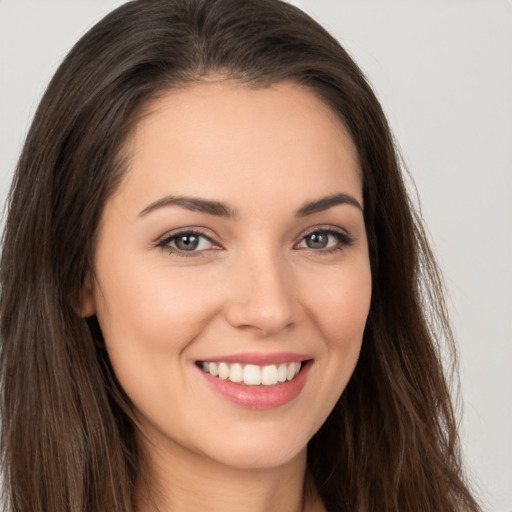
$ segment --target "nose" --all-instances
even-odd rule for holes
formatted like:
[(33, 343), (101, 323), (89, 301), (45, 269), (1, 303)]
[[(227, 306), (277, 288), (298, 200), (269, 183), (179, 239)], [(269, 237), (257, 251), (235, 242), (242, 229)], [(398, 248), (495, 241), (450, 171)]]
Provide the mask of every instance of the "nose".
[(268, 336), (273, 335), (293, 325), (297, 318), (297, 297), (294, 289), (292, 272), (287, 263), (278, 257), (270, 255), (253, 255), (248, 258), (241, 257), (230, 278), (232, 284), (230, 297), (225, 307), (226, 320), (235, 328), (254, 332), (262, 336)]

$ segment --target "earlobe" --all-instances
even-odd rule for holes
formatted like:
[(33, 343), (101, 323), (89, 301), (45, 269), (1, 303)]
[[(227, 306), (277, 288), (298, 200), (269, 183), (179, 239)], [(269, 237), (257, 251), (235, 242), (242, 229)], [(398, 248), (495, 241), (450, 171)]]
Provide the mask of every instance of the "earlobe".
[(81, 292), (80, 299), (79, 311), (78, 312), (82, 318), (87, 318), (92, 316), (96, 314), (96, 305), (94, 295), (93, 277), (89, 273), (85, 278)]

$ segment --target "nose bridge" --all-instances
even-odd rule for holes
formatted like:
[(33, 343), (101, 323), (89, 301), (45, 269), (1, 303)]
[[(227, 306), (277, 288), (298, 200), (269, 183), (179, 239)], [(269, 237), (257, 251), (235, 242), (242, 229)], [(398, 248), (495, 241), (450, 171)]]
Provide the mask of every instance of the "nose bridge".
[(293, 323), (295, 311), (295, 299), (293, 289), (293, 273), (285, 257), (272, 247), (261, 247), (240, 254), (233, 270), (232, 281), (232, 295), (226, 310), (228, 320), (234, 327), (257, 330), (265, 335), (273, 334)]

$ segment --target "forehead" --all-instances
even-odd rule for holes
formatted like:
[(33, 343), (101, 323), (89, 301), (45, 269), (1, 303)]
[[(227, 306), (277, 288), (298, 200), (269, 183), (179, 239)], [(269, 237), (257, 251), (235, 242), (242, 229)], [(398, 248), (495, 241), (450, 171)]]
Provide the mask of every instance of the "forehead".
[(198, 194), (223, 200), (225, 196), (241, 195), (241, 188), (255, 196), (286, 191), (286, 196), (292, 199), (296, 195), (301, 195), (300, 201), (304, 201), (305, 187), (314, 196), (331, 194), (333, 187), (346, 189), (362, 201), (361, 176), (356, 148), (347, 130), (337, 115), (309, 89), (293, 83), (279, 83), (271, 87), (255, 89), (234, 81), (224, 80), (198, 83), (183, 89), (170, 91), (147, 104), (138, 119), (125, 147), (128, 154), (128, 169), (121, 189), (130, 189), (148, 202), (155, 199), (155, 188), (161, 188), (160, 193)]

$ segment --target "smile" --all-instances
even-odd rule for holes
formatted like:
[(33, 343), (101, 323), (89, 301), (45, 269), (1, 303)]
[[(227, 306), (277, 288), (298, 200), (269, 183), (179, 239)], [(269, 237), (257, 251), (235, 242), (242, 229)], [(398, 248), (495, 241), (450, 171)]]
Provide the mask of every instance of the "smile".
[(205, 372), (219, 379), (249, 386), (273, 386), (293, 380), (298, 374), (301, 368), (301, 362), (291, 362), (261, 366), (253, 364), (248, 364), (221, 362), (210, 362), (204, 361), (199, 363), (200, 368)]
[(196, 369), (203, 378), (203, 382), (217, 395), (243, 408), (256, 409), (270, 409), (280, 407), (292, 402), (298, 397), (306, 383), (310, 370), (315, 362), (311, 355), (286, 352), (269, 354), (255, 353), (234, 354), (215, 357), (207, 357), (195, 361)]

